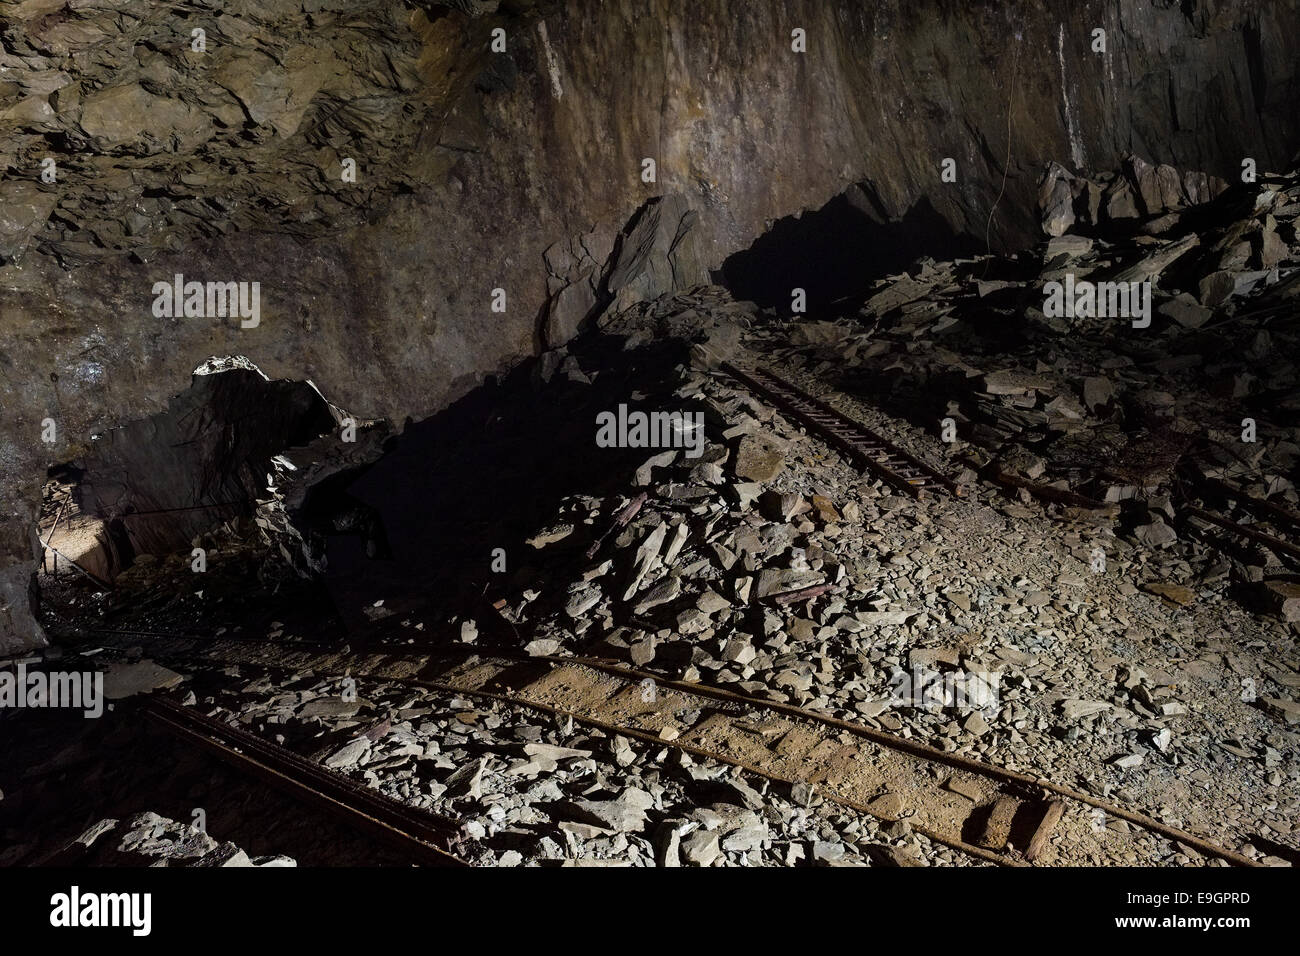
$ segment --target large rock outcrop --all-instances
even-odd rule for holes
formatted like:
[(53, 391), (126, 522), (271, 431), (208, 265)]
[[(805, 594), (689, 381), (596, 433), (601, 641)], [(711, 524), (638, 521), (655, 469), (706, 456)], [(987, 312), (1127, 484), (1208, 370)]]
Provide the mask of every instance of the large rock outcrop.
[[(208, 356), (245, 354), (272, 378), (312, 379), (329, 398), (365, 417), (421, 418), (538, 346), (550, 290), (543, 252), (566, 237), (616, 233), (650, 197), (680, 192), (697, 212), (700, 257), (715, 268), (783, 217), (816, 207), (861, 181), (886, 224), (925, 201), (945, 230), (1007, 246), (1035, 236), (1034, 196), (1044, 162), (1068, 159), (1074, 170), (1115, 167), (1126, 152), (1232, 180), (1247, 155), (1264, 168), (1284, 166), (1296, 145), (1298, 0), (999, 3), (670, 0), (414, 4), (391, 0), (243, 0), (186, 7), (131, 0), (21, 0), (0, 13), (0, 406), (0, 652), (42, 640), (27, 607), (37, 501), (45, 467), (83, 455), (92, 435), (159, 411)], [(261, 282), (261, 322), (246, 328), (235, 318), (159, 318), (152, 286), (180, 273), (193, 280)], [(940, 178), (944, 158), (956, 160), (956, 182)], [(1106, 30), (1106, 53), (1092, 52), (1095, 28)], [(807, 52), (792, 50), (793, 30), (805, 31)], [(356, 160), (356, 182), (344, 180), (345, 159)], [(42, 441), (42, 420), (55, 422), (54, 440)], [(655, 160), (655, 181), (643, 179), (644, 159)], [(504, 30), (505, 52), (493, 51), (495, 29)], [(41, 179), (51, 158), (56, 181)]]

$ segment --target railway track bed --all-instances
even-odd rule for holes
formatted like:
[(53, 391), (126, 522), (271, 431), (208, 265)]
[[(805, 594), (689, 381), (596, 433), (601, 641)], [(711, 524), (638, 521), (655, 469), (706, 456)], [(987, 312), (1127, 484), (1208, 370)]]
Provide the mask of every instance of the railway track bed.
[(363, 833), (386, 842), (418, 864), (437, 866), (465, 866), (464, 862), (450, 850), (460, 841), (456, 822), (410, 808), (342, 774), (328, 770), (318, 764), (246, 730), (210, 716), (166, 698), (150, 696), (143, 701), (142, 710), (149, 719), (187, 745), (202, 749), (239, 771), (267, 783), (295, 799), (322, 810)]
[[(1106, 859), (1116, 819), (1180, 847), (1188, 857), (1246, 865), (1252, 860), (1208, 836), (1217, 829), (1202, 823), (1195, 834), (1166, 825), (1142, 813), (1042, 779), (931, 749), (901, 735), (698, 684), (681, 684), (594, 659), (487, 654), (468, 659), (463, 654), (355, 653), (301, 643), (291, 645), (265, 641), (220, 641), (179, 645), (151, 644), (148, 652), (175, 665), (261, 667), (270, 672), (362, 677), (509, 704), (731, 766), (781, 787), (814, 789), (826, 799), (889, 823), (906, 822), (911, 829), (983, 862), (1012, 865)], [(883, 479), (892, 488), (917, 498), (939, 490), (960, 491), (946, 476), (774, 375), (728, 367), (732, 379), (778, 407)], [(932, 507), (982, 508), (981, 502), (936, 502)], [(644, 492), (626, 510), (629, 518), (648, 498)], [(602, 537), (586, 552), (589, 560), (601, 545)], [(1089, 502), (1060, 501), (1086, 508)], [(132, 636), (152, 636), (139, 629)]]
[(744, 368), (732, 363), (722, 365), (722, 373), (810, 429), (862, 468), (872, 471), (892, 487), (914, 498), (921, 498), (940, 489), (956, 495), (965, 493), (959, 484), (943, 472), (884, 437), (768, 369), (756, 366)]
[(730, 766), (783, 788), (801, 786), (840, 806), (892, 823), (905, 820), (911, 830), (981, 862), (1015, 866), (1069, 861), (1087, 848), (1105, 858), (1107, 842), (1117, 837), (1105, 824), (1115, 819), (1174, 843), (1204, 861), (1254, 866), (1248, 858), (1202, 837), (1163, 824), (1143, 814), (1043, 780), (931, 748), (919, 742), (786, 705), (764, 702), (723, 690), (670, 681), (600, 660), (483, 655), (365, 652), (218, 640), (203, 645), (179, 639), (152, 645), (150, 654), (174, 667), (252, 670), (286, 677), (306, 674), (399, 683), (414, 688), (504, 703)]

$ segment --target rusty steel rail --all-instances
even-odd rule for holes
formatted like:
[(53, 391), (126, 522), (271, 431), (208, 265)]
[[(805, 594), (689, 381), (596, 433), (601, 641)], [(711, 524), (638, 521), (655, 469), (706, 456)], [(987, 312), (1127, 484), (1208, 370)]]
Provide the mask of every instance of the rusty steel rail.
[(1236, 501), (1239, 505), (1258, 514), (1263, 514), (1300, 531), (1300, 514), (1269, 500), (1253, 496), (1243, 489), (1224, 480), (1203, 475), (1190, 468), (1185, 471), (1193, 483)]
[(843, 453), (852, 461), (874, 472), (894, 488), (914, 498), (921, 498), (937, 485), (960, 497), (964, 489), (953, 479), (821, 400), (811, 395), (767, 369), (755, 367), (746, 371), (729, 362), (720, 366), (723, 372), (798, 421)]
[(269, 783), (295, 799), (323, 809), (358, 830), (383, 840), (423, 864), (435, 866), (469, 866), (447, 849), (456, 843), (458, 829), (454, 821), (410, 808), (350, 778), (327, 769), (258, 736), (163, 698), (149, 697), (141, 704), (146, 715), (187, 744), (198, 746), (241, 771)]
[[(647, 679), (685, 695), (778, 713), (843, 731), (884, 748), (930, 764), (943, 765), (997, 782), (1005, 795), (1043, 794), (1042, 802), (1030, 800), (1042, 814), (1033, 850), (1038, 851), (1059, 818), (1060, 811), (1052, 805), (1064, 799), (1088, 806), (1235, 866), (1255, 867), (1261, 864), (1200, 836), (1165, 823), (1146, 814), (1052, 781), (935, 748), (922, 742), (816, 711), (718, 687), (681, 681), (622, 665), (607, 659), (584, 657), (536, 657), (504, 651), (483, 652), (467, 649), (418, 650), (406, 647), (377, 649), (361, 656), (346, 670), (350, 676), (380, 680), (497, 701), (548, 714), (684, 752), (700, 758), (713, 759), (775, 782), (793, 782), (730, 755), (698, 747), (679, 740), (669, 741), (643, 730), (532, 700), (507, 687), (477, 688), (425, 678), (383, 673), (382, 661), (420, 659), (429, 664), (439, 660), (496, 659), (534, 667), (583, 666), (635, 685)], [(1026, 852), (1022, 860), (923, 828), (916, 831), (967, 855), (1000, 865), (1024, 865), (1039, 854)], [(333, 668), (313, 665), (309, 659), (294, 659), (293, 664), (241, 659), (239, 664), (270, 672), (298, 670), (310, 665), (317, 674), (329, 675)], [(196, 654), (179, 655), (189, 660), (202, 659), (215, 664), (233, 662), (209, 647)], [(823, 795), (845, 807), (874, 816), (880, 815), (858, 802), (824, 791)], [(281, 648), (305, 656), (317, 649), (333, 654), (323, 646)], [(377, 673), (364, 661), (367, 655), (381, 662)], [(316, 773), (329, 773), (311, 763)]]
[(997, 485), (1005, 491), (1013, 494), (1018, 490), (1023, 490), (1032, 496), (1046, 502), (1092, 511), (1107, 512), (1117, 512), (1120, 506), (1096, 500), (1074, 492), (1054, 487), (1050, 485), (1031, 481), (1001, 470), (996, 460), (991, 459), (983, 463), (970, 454), (957, 459), (981, 477)]
[[(844, 731), (885, 748), (922, 760), (980, 775), (1008, 787), (1042, 791), (1092, 807), (1235, 866), (1258, 868), (1261, 864), (1203, 838), (1144, 814), (1059, 784), (961, 755), (946, 752), (919, 741), (794, 705), (781, 703), (718, 687), (676, 680), (599, 659), (576, 657), (537, 658), (519, 655), (518, 661), (546, 662), (552, 665), (573, 664), (587, 667), (638, 684), (646, 679), (684, 694), (770, 710)], [(576, 722), (593, 724), (610, 732), (628, 734), (658, 744), (736, 766), (773, 781), (781, 779), (730, 756), (686, 745), (629, 728), (602, 722), (533, 702), (507, 690), (493, 692), (461, 688), (449, 683), (438, 689), (475, 696), (486, 697), (559, 716), (572, 716)], [(1002, 865), (1017, 865), (1004, 855), (917, 828), (928, 837), (960, 851)], [(1047, 800), (1043, 807), (1044, 813), (1035, 830), (1037, 846), (1025, 856), (1031, 862), (1062, 813), (1060, 800)], [(877, 816), (868, 808), (823, 791), (823, 795), (850, 808)], [(437, 682), (415, 680), (410, 682), (429, 686)], [(494, 653), (486, 657), (515, 657)]]
[(1296, 561), (1300, 561), (1300, 547), (1275, 536), (1241, 525), (1211, 511), (1185, 504), (1179, 511), (1183, 515), (1194, 517), (1252, 541), (1272, 551), (1280, 556), (1286, 556)]

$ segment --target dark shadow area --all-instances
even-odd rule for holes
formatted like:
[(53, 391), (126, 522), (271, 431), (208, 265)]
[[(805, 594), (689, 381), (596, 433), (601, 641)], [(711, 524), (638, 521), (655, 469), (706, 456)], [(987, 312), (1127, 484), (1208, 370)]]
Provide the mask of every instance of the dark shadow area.
[[(337, 606), (353, 632), (374, 633), (412, 613), (434, 625), (423, 633), (430, 637), (449, 614), (485, 608), (485, 598), (528, 583), (535, 550), (525, 540), (556, 521), (562, 498), (574, 495), (602, 496), (626, 490), (635, 471), (657, 448), (600, 448), (596, 443), (596, 414), (626, 405), (632, 410), (691, 410), (691, 404), (671, 397), (678, 383), (674, 368), (687, 358), (683, 342), (659, 342), (624, 352), (622, 339), (601, 336), (575, 343), (564, 367), (543, 384), (538, 359), (524, 364), (499, 381), (490, 381), (431, 418), (408, 426), (377, 462), (341, 491), (371, 512), (384, 528), (387, 558), (368, 557), (364, 535), (337, 534), (328, 537), (326, 579)], [(613, 516), (602, 513), (593, 526), (579, 523), (558, 550), (578, 555)], [(558, 549), (548, 549), (548, 563)]]
[[(332, 407), (308, 381), (269, 380), (246, 361), (214, 360), (194, 374), (190, 387), (168, 403), (167, 409), (110, 431), (96, 440), (82, 460), (50, 470), (38, 528), (45, 551), (35, 604), (55, 640), (93, 640), (95, 628), (122, 626), (204, 631), (227, 624), (232, 631), (262, 622), (257, 598), (311, 594), (319, 584), (267, 572), (278, 559), (270, 559), (254, 516), (260, 502), (268, 493), (273, 458), (286, 450), (301, 447), (334, 430), (336, 422)], [(193, 567), (191, 549), (201, 543), (203, 566)], [(303, 606), (314, 610), (320, 602), (305, 601)]]
[[(551, 352), (475, 389), (443, 411), (388, 440), (378, 461), (332, 474), (315, 483), (288, 513), (319, 573), (310, 580), (266, 572), (282, 559), (253, 536), (209, 550), (205, 575), (195, 579), (187, 550), (149, 561), (143, 572), (122, 578), (109, 596), (94, 597), (92, 584), (64, 576), (66, 592), (46, 618), (64, 643), (96, 639), (95, 626), (147, 628), (194, 635), (254, 640), (284, 633), (316, 640), (380, 639), (386, 635), (444, 641), (452, 618), (475, 617), (486, 638), (515, 643), (519, 635), (488, 606), (493, 597), (520, 592), (540, 578), (534, 566), (583, 561), (586, 548), (615, 518), (607, 506), (586, 522), (579, 514), (570, 537), (540, 554), (526, 539), (566, 518), (561, 502), (571, 496), (625, 496), (637, 469), (662, 448), (597, 446), (597, 415), (626, 405), (629, 411), (702, 412), (699, 402), (674, 398), (689, 343), (671, 336), (627, 350), (624, 337), (595, 335), (573, 342), (567, 354)], [(123, 534), (121, 517), (105, 522), (111, 536)], [(564, 593), (546, 594), (542, 601), (566, 600)], [(410, 628), (412, 621), (428, 624), (421, 632)]]
[(124, 570), (135, 554), (168, 554), (187, 547), (192, 538), (222, 521), (251, 514), (257, 498), (265, 493), (271, 457), (284, 449), (304, 445), (336, 425), (328, 404), (308, 382), (269, 381), (258, 371), (236, 368), (211, 374), (196, 374), (189, 389), (171, 401), (164, 411), (105, 433), (83, 461), (84, 470), (73, 490), (78, 510), (101, 520), (126, 538), (116, 550), (112, 575)]
[(232, 769), (139, 718), (131, 701), (95, 720), (84, 719), (79, 713), (56, 710), (12, 712), (0, 724), (8, 742), (6, 796), (0, 803), (0, 845), (5, 852), (2, 865), (145, 866), (152, 858), (115, 852), (117, 840), (110, 836), (100, 838), (89, 852), (74, 843), (78, 836), (106, 817), (124, 821), (146, 810), (188, 825), (197, 807), (205, 812), (208, 832), (216, 841), (232, 841), (253, 857), (285, 853), (302, 865), (391, 866), (409, 864), (411, 859), (319, 810)]
[(865, 183), (835, 197), (818, 210), (781, 219), (746, 250), (731, 255), (721, 266), (722, 279), (736, 297), (790, 314), (792, 288), (804, 288), (810, 316), (832, 310), (843, 311), (846, 306), (864, 298), (873, 283), (881, 277), (900, 272), (924, 255), (943, 260), (983, 252), (983, 245), (967, 234), (957, 234), (925, 197), (918, 201), (900, 218), (888, 218), (870, 183)]

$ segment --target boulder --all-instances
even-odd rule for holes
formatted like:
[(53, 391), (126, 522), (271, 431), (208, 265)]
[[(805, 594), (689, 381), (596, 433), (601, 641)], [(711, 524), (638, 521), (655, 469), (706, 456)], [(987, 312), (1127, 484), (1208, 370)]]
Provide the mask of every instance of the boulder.
[(1043, 231), (1047, 236), (1058, 237), (1066, 233), (1075, 222), (1074, 201), (1072, 185), (1074, 178), (1060, 163), (1050, 162), (1040, 183), (1038, 193), (1038, 203)]
[(565, 345), (575, 337), (597, 305), (597, 296), (591, 280), (592, 271), (582, 273), (578, 281), (568, 284), (550, 299), (544, 329), (545, 347), (552, 349)]
[(633, 305), (671, 292), (689, 289), (709, 282), (697, 229), (699, 216), (680, 194), (671, 194), (648, 202), (633, 219), (621, 237), (616, 261), (608, 280), (608, 290), (614, 297), (608, 312), (617, 313)]

